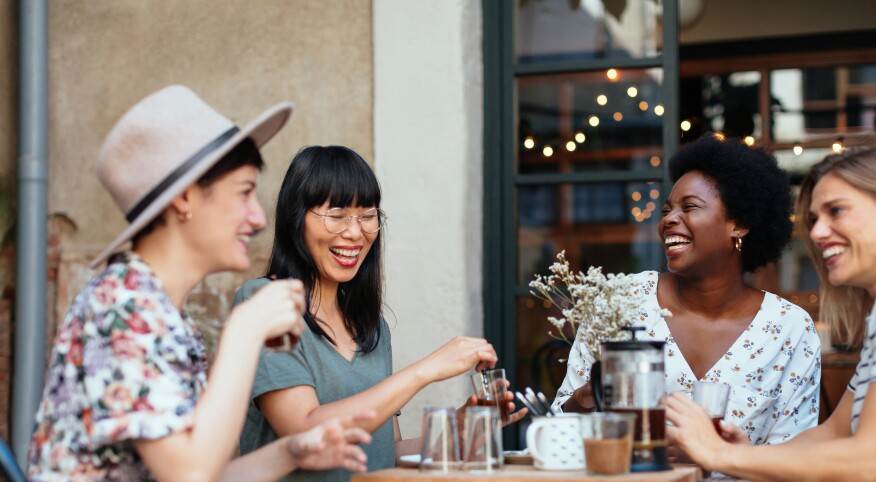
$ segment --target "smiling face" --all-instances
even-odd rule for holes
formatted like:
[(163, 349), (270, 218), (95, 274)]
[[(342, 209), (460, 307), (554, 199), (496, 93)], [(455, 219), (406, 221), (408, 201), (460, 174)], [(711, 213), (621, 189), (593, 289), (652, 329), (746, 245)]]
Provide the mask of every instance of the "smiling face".
[(740, 232), (735, 229), (735, 222), (726, 219), (725, 207), (712, 180), (695, 170), (684, 175), (675, 183), (668, 199), (664, 205), (658, 231), (663, 242), (669, 271), (681, 274), (707, 273), (714, 270), (716, 263), (726, 263), (735, 258), (732, 237)]
[(830, 283), (835, 286), (844, 285), (863, 287), (872, 294), (876, 293), (876, 246), (876, 225), (872, 221), (876, 215), (876, 199), (855, 187), (840, 177), (832, 173), (826, 175), (813, 187), (810, 208), (810, 228), (809, 236), (821, 252)]
[(192, 256), (197, 259), (201, 268), (207, 273), (211, 273), (228, 270), (243, 271), (250, 267), (249, 244), (254, 233), (266, 225), (265, 213), (256, 196), (256, 179), (258, 170), (249, 164), (235, 169), (218, 179), (206, 188), (194, 186), (188, 191), (192, 218), (185, 223), (188, 242), (192, 248)]
[[(323, 219), (319, 214), (324, 214), (333, 207), (327, 201), (320, 206), (313, 207), (306, 213), (305, 220), (304, 238), (305, 244), (313, 259), (318, 271), (319, 282), (324, 285), (350, 282), (354, 278), (371, 248), (379, 233), (367, 233), (363, 230), (357, 218), (352, 219), (344, 230), (336, 234), (331, 233), (326, 229)], [(359, 217), (375, 207), (363, 207), (348, 206), (344, 209), (351, 215)]]

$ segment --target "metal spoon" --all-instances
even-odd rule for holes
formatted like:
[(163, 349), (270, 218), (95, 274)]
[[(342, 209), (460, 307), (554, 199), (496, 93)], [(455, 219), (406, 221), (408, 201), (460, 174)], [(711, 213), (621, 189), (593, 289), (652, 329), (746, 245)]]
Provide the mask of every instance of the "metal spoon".
[(542, 392), (539, 392), (536, 394), (538, 399), (547, 409), (547, 413), (550, 415), (555, 415), (556, 413), (553, 409), (551, 405), (548, 401), (545, 396)]
[(529, 410), (531, 414), (536, 415), (542, 415), (524, 396), (521, 392), (517, 391), (515, 393), (516, 398)]
[(549, 406), (544, 406), (538, 399), (534, 391), (530, 387), (526, 387), (526, 397), (534, 406), (538, 407), (541, 415), (551, 415)]

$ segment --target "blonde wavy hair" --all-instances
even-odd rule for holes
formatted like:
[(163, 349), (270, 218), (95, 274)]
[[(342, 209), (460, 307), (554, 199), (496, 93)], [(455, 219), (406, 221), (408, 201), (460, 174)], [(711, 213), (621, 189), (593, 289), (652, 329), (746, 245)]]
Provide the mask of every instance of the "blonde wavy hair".
[(820, 293), (821, 299), (819, 314), (820, 320), (830, 323), (833, 342), (844, 345), (849, 348), (858, 348), (862, 345), (866, 330), (868, 314), (874, 304), (874, 299), (865, 288), (850, 286), (834, 286), (829, 283), (821, 251), (808, 236), (813, 225), (809, 210), (812, 198), (812, 192), (817, 183), (828, 174), (834, 174), (861, 191), (876, 198), (876, 147), (852, 147), (841, 153), (827, 156), (824, 160), (814, 165), (802, 183), (796, 207), (796, 219), (805, 234), (804, 243), (816, 267), (821, 283)]

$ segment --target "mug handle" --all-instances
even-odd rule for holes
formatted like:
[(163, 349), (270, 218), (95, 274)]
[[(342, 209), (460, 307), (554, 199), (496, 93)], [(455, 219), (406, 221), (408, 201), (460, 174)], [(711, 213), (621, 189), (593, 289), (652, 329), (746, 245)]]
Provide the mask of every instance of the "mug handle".
[(534, 419), (527, 429), (526, 434), (526, 442), (530, 453), (534, 460), (544, 460), (537, 448), (538, 432), (544, 428), (544, 424), (548, 421), (541, 419)]

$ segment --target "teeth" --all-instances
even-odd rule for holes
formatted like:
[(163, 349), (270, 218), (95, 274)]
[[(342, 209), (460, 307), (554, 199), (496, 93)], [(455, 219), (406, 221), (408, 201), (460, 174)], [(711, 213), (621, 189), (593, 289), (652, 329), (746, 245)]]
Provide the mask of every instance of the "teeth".
[(845, 248), (841, 246), (833, 246), (822, 251), (822, 255), (824, 259), (827, 259), (845, 252)]
[(251, 236), (249, 235), (240, 235), (239, 234), (238, 239), (247, 244), (249, 244), (251, 240)]
[(330, 251), (341, 256), (348, 257), (355, 257), (359, 255), (361, 249), (355, 249), (351, 250), (336, 248), (330, 248)]
[(672, 236), (668, 237), (664, 240), (664, 244), (668, 246), (672, 245), (683, 244), (690, 244), (690, 239), (686, 237), (675, 235), (677, 236)]

